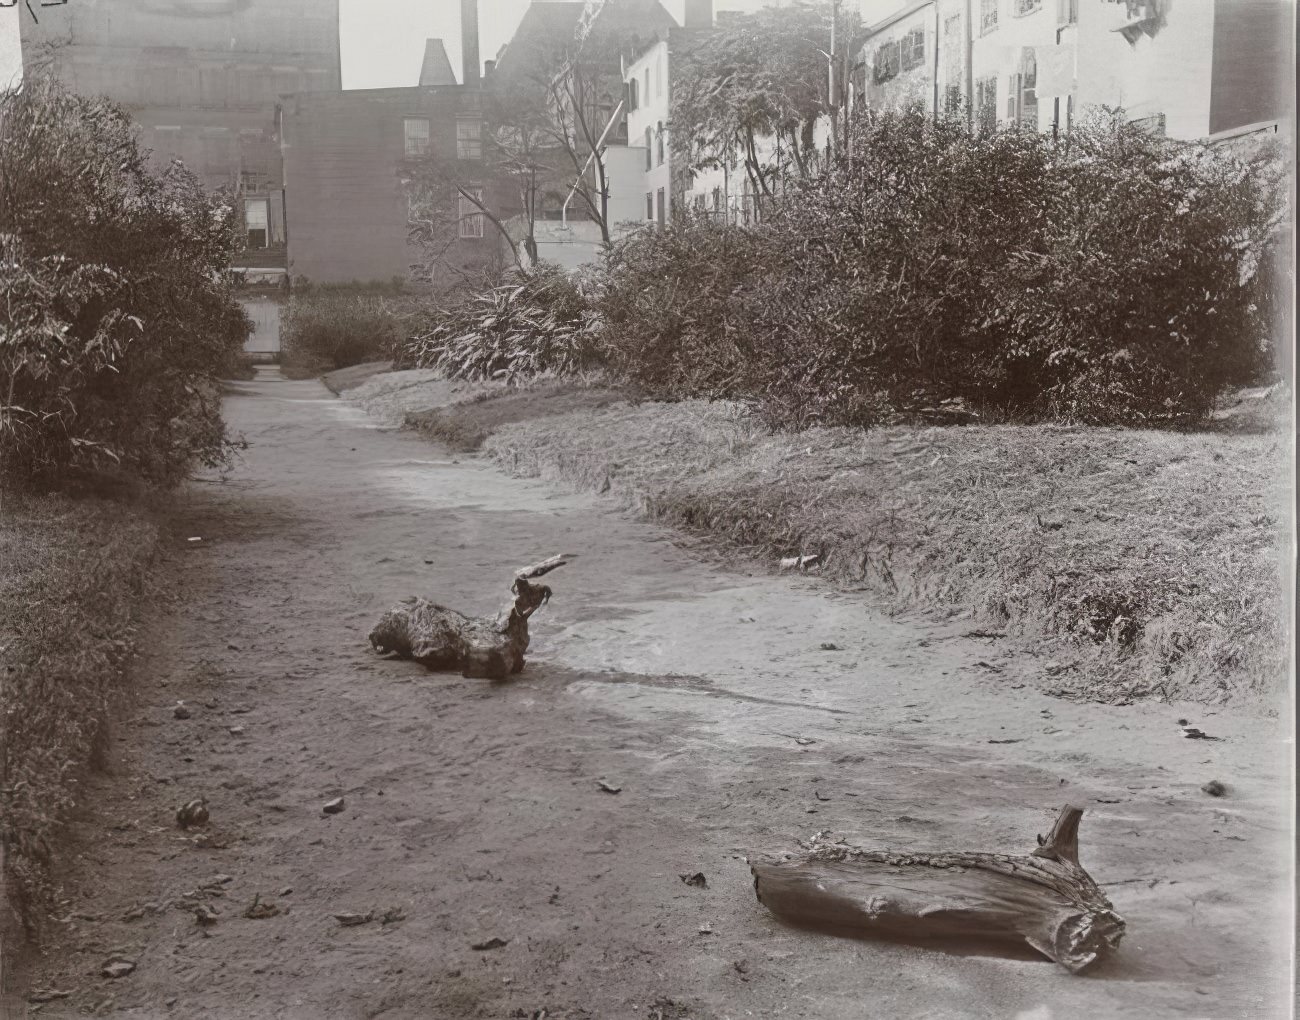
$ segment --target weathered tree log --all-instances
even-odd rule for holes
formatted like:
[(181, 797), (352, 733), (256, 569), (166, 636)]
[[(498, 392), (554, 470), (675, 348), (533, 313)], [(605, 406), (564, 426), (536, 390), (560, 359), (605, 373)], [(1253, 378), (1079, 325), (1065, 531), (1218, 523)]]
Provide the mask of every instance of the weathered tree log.
[(751, 865), (758, 899), (773, 913), (789, 921), (811, 927), (905, 939), (974, 942), (1023, 942), (1076, 974), (1117, 947), (1126, 924), (1078, 860), (1077, 833), (1083, 810), (1066, 804), (1047, 838), (1028, 856), (967, 852), (905, 853), (866, 850), (827, 842), (820, 832), (806, 847), (808, 852), (795, 860)]
[(461, 670), (463, 676), (500, 679), (523, 670), (525, 653), (529, 645), (528, 620), (537, 608), (549, 601), (553, 591), (548, 586), (533, 583), (535, 579), (566, 563), (566, 559), (556, 556), (516, 571), (511, 590), (513, 598), (495, 618), (473, 618), (446, 607), (418, 597), (407, 598), (388, 611), (371, 632), (369, 638), (372, 647), (381, 654), (392, 654), (419, 662), (431, 670)]

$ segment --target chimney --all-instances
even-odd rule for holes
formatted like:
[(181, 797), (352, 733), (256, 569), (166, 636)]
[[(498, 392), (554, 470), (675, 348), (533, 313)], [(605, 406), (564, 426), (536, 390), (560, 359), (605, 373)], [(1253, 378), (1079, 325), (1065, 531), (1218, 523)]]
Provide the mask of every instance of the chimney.
[(713, 24), (713, 5), (712, 0), (685, 0), (684, 17), (684, 27), (688, 29), (710, 29)]
[(460, 0), (461, 19), (463, 82), (464, 88), (477, 89), (480, 85), (478, 5), (477, 0)]

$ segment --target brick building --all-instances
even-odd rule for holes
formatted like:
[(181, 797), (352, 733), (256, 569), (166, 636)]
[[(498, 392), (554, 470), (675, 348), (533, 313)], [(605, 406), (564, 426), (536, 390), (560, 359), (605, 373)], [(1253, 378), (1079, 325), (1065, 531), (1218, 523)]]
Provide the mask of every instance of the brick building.
[(104, 94), (126, 107), (140, 128), (142, 142), (159, 162), (182, 160), (210, 189), (227, 188), (236, 193), (247, 231), (248, 249), (240, 260), (246, 266), (283, 268), (285, 256), (285, 203), (274, 117), (280, 93), (338, 90), (341, 86), (337, 0), (79, 0), (64, 5), (40, 7), (39, 20), (21, 18), (23, 57), (26, 71), (47, 69), (73, 90), (87, 94)]

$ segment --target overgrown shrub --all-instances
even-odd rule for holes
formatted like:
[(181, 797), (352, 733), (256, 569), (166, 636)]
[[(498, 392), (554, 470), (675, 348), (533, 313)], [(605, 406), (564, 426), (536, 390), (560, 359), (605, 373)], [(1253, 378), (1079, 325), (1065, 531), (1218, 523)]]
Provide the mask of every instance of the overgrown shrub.
[(317, 360), (327, 369), (338, 369), (366, 362), (391, 358), (406, 333), (411, 302), (395, 296), (384, 296), (367, 292), (310, 287), (296, 289), (282, 317), (281, 336), (286, 352), (305, 354)]
[(0, 94), (0, 471), (11, 477), (53, 475), (73, 466), (117, 464), (153, 482), (175, 483), (194, 462), (219, 463), (227, 451), (216, 382), (252, 326), (233, 295), (227, 271), (237, 238), (232, 208), (206, 195), (195, 177), (178, 164), (155, 172), (137, 145), (127, 113), (106, 99), (75, 96), (51, 79), (30, 78), (20, 91)]
[(855, 126), (851, 154), (788, 186), (761, 227), (742, 229), (682, 218), (661, 233), (640, 233), (617, 247), (606, 263), (601, 291), (602, 340), (618, 370), (656, 396), (735, 395), (755, 400), (771, 425), (802, 427), (814, 424), (868, 425), (915, 415), (944, 416), (972, 408), (994, 418), (1060, 419), (1091, 423), (1178, 424), (1204, 420), (1221, 389), (1259, 377), (1272, 362), (1272, 340), (1260, 311), (1268, 302), (1267, 273), (1258, 272), (1278, 210), (1278, 163), (1153, 137), (1117, 116), (1098, 117), (1059, 142), (1033, 131), (970, 131), (962, 120), (933, 120), (913, 112), (863, 115)]
[(436, 368), (452, 379), (513, 381), (544, 374), (573, 374), (594, 366), (596, 359), (593, 319), (586, 299), (574, 281), (560, 268), (541, 264), (520, 278), (445, 306), (430, 315), (431, 328), (410, 337), (403, 346), (399, 363), (408, 367)]

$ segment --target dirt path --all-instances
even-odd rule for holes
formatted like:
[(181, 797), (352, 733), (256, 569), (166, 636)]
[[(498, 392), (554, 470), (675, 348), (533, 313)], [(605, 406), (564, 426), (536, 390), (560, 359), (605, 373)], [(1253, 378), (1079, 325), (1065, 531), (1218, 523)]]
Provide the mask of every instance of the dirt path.
[[(253, 445), (230, 480), (195, 483), (180, 514), (181, 542), (174, 555), (175, 600), (156, 626), (136, 705), (120, 728), (113, 771), (88, 789), (62, 940), (38, 966), (35, 987), (75, 991), (40, 1014), (209, 1017), (765, 1018), (1281, 1016), (1283, 1004), (1287, 747), (1277, 724), (1222, 714), (1193, 718), (1222, 741), (1182, 740), (1177, 706), (1081, 707), (1017, 688), (1020, 663), (999, 657), (997, 642), (960, 636), (965, 627), (891, 617), (809, 579), (725, 572), (668, 532), (608, 512), (596, 500), (505, 476), (375, 423), (316, 383), (265, 379), (236, 387), (227, 411)], [(1130, 922), (1122, 956), (1080, 979), (1038, 960), (970, 956), (812, 935), (780, 925), (754, 901), (744, 853), (785, 850), (816, 829), (833, 828), (859, 843), (1026, 851), (1066, 799), (1085, 805), (1083, 860)], [(555, 577), (556, 599), (536, 617), (530, 666), (516, 681), (495, 686), (375, 658), (364, 641), (371, 623), (391, 601), (418, 591), (478, 612), (496, 609), (514, 566), (560, 550), (581, 555)], [(201, 793), (210, 800), (213, 836), (199, 846), (171, 823), (176, 804)], [(229, 877), (197, 895), (220, 913), (210, 931), (175, 904), (219, 875)], [(113, 951), (138, 961), (133, 974), (112, 982), (97, 975)], [(256, 894), (283, 911), (260, 921), (240, 916)], [(374, 911), (375, 922), (343, 928), (331, 914)], [(1212, 777), (1231, 786), (1221, 801), (1198, 791)], [(704, 871), (708, 888), (686, 887), (678, 874)], [(347, 809), (328, 817), (321, 804), (341, 794)], [(508, 945), (484, 952), (470, 947), (495, 935)], [(383, 926), (377, 917), (399, 907), (407, 919)], [(178, 698), (193, 709), (189, 720), (172, 718)], [(623, 787), (616, 796), (597, 789), (601, 777)]]

